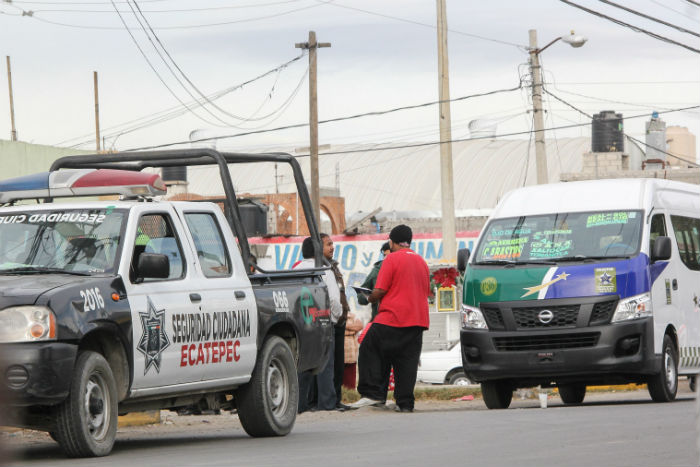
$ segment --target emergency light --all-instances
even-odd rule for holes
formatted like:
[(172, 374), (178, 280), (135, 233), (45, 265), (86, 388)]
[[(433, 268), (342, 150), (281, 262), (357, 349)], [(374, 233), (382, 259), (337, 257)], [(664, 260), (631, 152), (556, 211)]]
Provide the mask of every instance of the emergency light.
[(167, 189), (161, 177), (157, 174), (138, 172), (126, 170), (104, 169), (71, 169), (51, 172), (44, 172), (0, 181), (0, 203), (7, 203), (23, 199), (33, 199), (51, 197), (87, 196), (110, 195), (121, 195), (126, 197), (147, 196), (152, 196), (165, 194)]

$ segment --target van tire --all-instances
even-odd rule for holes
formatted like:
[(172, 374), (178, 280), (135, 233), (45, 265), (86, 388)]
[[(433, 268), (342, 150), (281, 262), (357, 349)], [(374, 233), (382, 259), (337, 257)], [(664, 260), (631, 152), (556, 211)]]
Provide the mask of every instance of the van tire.
[(111, 452), (116, 438), (118, 418), (116, 385), (110, 365), (101, 354), (91, 351), (83, 351), (78, 354), (68, 398), (57, 407), (56, 429), (51, 432), (68, 457), (95, 457), (106, 456)]
[(286, 341), (277, 336), (271, 336), (265, 340), (259, 355), (250, 381), (239, 389), (236, 394), (238, 414), (243, 428), (250, 436), (257, 437), (284, 436), (289, 433), (294, 425), (298, 408), (299, 393), (297, 372), (294, 357)]
[(658, 374), (651, 376), (648, 381), (648, 390), (652, 399), (656, 402), (669, 402), (674, 400), (676, 396), (678, 385), (678, 357), (677, 352), (671, 337), (668, 334), (664, 336), (663, 344), (661, 370)]
[(504, 409), (508, 408), (512, 400), (513, 389), (507, 381), (500, 381), (486, 381), (481, 383), (482, 396), (488, 409)]
[(562, 384), (558, 386), (559, 395), (561, 399), (564, 404), (578, 404), (582, 403), (585, 397), (586, 391), (586, 384)]

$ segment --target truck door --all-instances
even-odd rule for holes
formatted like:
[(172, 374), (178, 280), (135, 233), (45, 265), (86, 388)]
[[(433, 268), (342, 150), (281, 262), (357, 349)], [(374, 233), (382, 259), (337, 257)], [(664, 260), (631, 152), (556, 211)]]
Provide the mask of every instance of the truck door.
[(254, 294), (234, 238), (223, 216), (219, 212), (186, 210), (182, 214), (196, 252), (190, 284), (197, 292), (199, 300), (196, 304), (209, 325), (209, 330), (202, 342), (190, 344), (187, 350), (187, 364), (192, 365), (194, 347), (203, 346), (206, 362), (203, 366), (205, 380), (210, 381), (223, 379), (244, 382), (248, 380), (255, 364), (256, 352), (257, 320), (258, 316)]
[[(197, 318), (198, 305), (191, 280), (192, 272), (187, 267), (187, 251), (183, 246), (182, 238), (178, 233), (182, 228), (171, 207), (159, 205), (159, 212), (144, 212), (138, 215), (138, 222), (130, 222), (127, 238), (135, 238), (127, 267), (128, 271), (124, 276), (131, 309), (133, 326), (134, 390), (200, 381), (204, 365), (182, 365), (182, 353), (180, 341), (184, 335), (189, 340), (197, 340), (203, 331), (203, 322)], [(143, 252), (148, 253), (166, 254), (169, 260), (169, 273), (167, 278), (142, 278), (138, 270), (138, 257)], [(176, 322), (185, 322), (184, 326), (176, 330), (172, 325)]]

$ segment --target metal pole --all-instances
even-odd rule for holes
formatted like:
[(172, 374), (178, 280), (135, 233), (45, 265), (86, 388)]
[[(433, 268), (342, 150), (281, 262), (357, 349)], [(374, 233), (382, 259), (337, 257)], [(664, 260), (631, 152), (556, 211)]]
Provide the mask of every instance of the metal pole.
[(10, 115), (11, 121), (11, 141), (17, 141), (17, 134), (15, 126), (14, 112), (13, 95), (12, 85), (11, 68), (10, 57), (6, 56), (7, 69), (9, 92)]
[(96, 138), (96, 150), (99, 152), (101, 149), (100, 128), (99, 119), (99, 110), (98, 87), (98, 75), (96, 71), (94, 71), (94, 89), (95, 111)]
[(320, 47), (330, 47), (331, 43), (317, 43), (316, 39), (316, 35), (314, 31), (309, 31), (309, 38), (307, 43), (296, 43), (295, 47), (309, 50), (309, 111), (310, 141), (309, 150), (310, 154), (311, 198), (313, 213), (319, 226), (320, 226), (320, 198), (319, 175), (318, 150), (318, 121), (317, 98), (317, 62), (316, 49)]
[(537, 47), (537, 30), (529, 30), (529, 42), (530, 66), (533, 86), (532, 87), (533, 115), (534, 120), (536, 163), (537, 179), (537, 184), (548, 184), (548, 174), (544, 127), (544, 120), (542, 106), (542, 79), (541, 68), (539, 62), (539, 55), (540, 51)]
[(439, 86), (439, 101), (440, 152), (441, 186), (442, 230), (443, 248), (443, 260), (452, 263), (456, 262), (456, 241), (453, 168), (451, 139), (451, 125), (448, 60), (447, 37), (447, 24), (445, 0), (437, 0), (437, 15)]

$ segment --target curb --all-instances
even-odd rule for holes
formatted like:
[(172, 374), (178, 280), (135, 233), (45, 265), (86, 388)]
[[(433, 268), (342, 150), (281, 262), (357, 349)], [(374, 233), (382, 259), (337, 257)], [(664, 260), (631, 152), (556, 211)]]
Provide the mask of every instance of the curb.
[(134, 426), (141, 426), (155, 424), (160, 424), (161, 421), (160, 410), (154, 410), (156, 411), (136, 412), (118, 417), (118, 427), (120, 428)]

